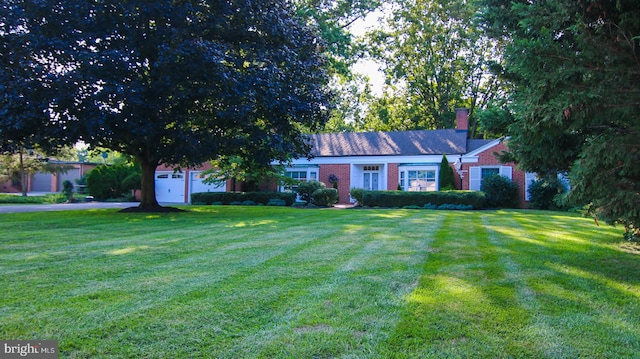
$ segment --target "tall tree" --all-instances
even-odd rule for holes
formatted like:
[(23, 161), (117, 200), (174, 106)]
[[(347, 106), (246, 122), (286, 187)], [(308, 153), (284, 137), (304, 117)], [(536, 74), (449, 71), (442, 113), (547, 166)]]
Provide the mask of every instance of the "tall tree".
[(363, 19), (381, 5), (382, 0), (294, 0), (297, 11), (306, 21), (320, 28), (320, 35), (325, 41), (325, 52), (328, 56), (330, 71), (335, 75), (347, 78), (352, 78), (351, 67), (357, 60), (361, 51), (361, 45), (356, 42), (350, 31), (350, 26), (359, 20)]
[(386, 64), (388, 81), (398, 89), (388, 97), (405, 97), (412, 108), (409, 112), (422, 115), (415, 123), (415, 128), (452, 128), (455, 120), (455, 107), (467, 106), (470, 110), (471, 137), (475, 134), (476, 126), (474, 119), (475, 109), (484, 107), (499, 88), (499, 80), (488, 71), (490, 61), (497, 57), (496, 49), (486, 36), (474, 26), (473, 19), (477, 9), (475, 1), (455, 0), (411, 0), (398, 2), (396, 11), (388, 23), (387, 28), (373, 35), (373, 40), (379, 48), (378, 57)]
[[(286, 0), (200, 0), (186, 1), (160, 0), (151, 2), (140, 0), (124, 1), (44, 0), (39, 2), (51, 11), (41, 15), (43, 24), (72, 35), (56, 35), (46, 31), (41, 23), (29, 23), (28, 32), (44, 43), (62, 44), (54, 53), (62, 64), (58, 69), (67, 79), (64, 93), (73, 93), (73, 101), (64, 103), (54, 114), (69, 114), (78, 121), (73, 128), (86, 143), (111, 149), (134, 157), (142, 168), (141, 208), (156, 209), (154, 173), (158, 165), (193, 166), (221, 155), (249, 158), (265, 166), (275, 160), (286, 161), (292, 157), (308, 155), (309, 147), (301, 133), (321, 126), (327, 118), (329, 94), (326, 89), (328, 78), (323, 69), (324, 61), (317, 49), (322, 46), (316, 35), (300, 21)], [(31, 11), (28, 2), (16, 1), (22, 11)]]
[[(54, 117), (53, 112), (65, 98), (64, 94), (59, 92), (61, 85), (64, 84), (59, 58), (64, 57), (59, 51), (60, 44), (41, 40), (39, 36), (49, 37), (55, 31), (45, 19), (45, 14), (51, 11), (38, 2), (4, 1), (0, 6), (0, 152), (26, 158), (25, 153), (37, 148), (42, 151), (53, 152), (65, 144), (74, 141), (72, 132), (68, 131), (70, 117), (61, 112)], [(53, 13), (50, 18), (59, 22), (63, 21), (59, 14)], [(28, 29), (36, 26), (40, 28), (40, 35), (36, 34)], [(63, 25), (56, 30), (66, 31)], [(59, 37), (65, 37), (66, 32)]]
[(632, 1), (560, 0), (537, 1), (485, 0), (483, 19), (489, 34), (506, 45), (502, 74), (516, 86), (513, 101), (515, 121), (509, 128), (512, 159), (516, 159), (525, 170), (546, 174), (561, 171), (569, 172), (572, 182), (570, 196), (578, 202), (593, 202), (599, 216), (611, 223), (617, 222), (624, 225), (629, 236), (640, 236), (640, 108), (640, 92), (637, 85), (640, 81), (640, 3)]

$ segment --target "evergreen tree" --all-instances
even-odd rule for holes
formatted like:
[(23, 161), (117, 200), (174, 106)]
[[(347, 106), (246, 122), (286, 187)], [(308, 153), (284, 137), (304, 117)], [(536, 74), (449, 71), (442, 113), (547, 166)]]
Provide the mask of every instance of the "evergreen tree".
[(619, 223), (625, 226), (628, 236), (640, 236), (640, 118), (640, 60), (640, 4), (636, 1), (553, 0), (543, 1), (484, 0), (485, 11), (482, 17), (488, 33), (505, 46), (502, 75), (516, 86), (512, 97), (515, 120), (509, 127), (511, 159), (518, 161), (523, 169), (545, 175), (568, 171), (572, 182), (570, 196), (576, 203), (593, 203), (599, 217), (610, 223)]
[(446, 156), (444, 154), (440, 165), (439, 178), (439, 182), (440, 190), (455, 190), (455, 181), (454, 174), (453, 170), (448, 161)]

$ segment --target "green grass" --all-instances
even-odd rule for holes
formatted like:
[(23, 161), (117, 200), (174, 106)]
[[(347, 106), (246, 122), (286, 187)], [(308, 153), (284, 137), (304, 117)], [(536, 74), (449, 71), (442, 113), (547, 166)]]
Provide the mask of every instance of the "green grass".
[(622, 242), (622, 229), (595, 226), (593, 221), (564, 213), (508, 211), (455, 212), (412, 210), (306, 210), (272, 207), (189, 207), (190, 212), (175, 214), (121, 214), (111, 210), (0, 214), (0, 282), (0, 339), (58, 339), (63, 358), (426, 358), (634, 358), (640, 351), (640, 248)]

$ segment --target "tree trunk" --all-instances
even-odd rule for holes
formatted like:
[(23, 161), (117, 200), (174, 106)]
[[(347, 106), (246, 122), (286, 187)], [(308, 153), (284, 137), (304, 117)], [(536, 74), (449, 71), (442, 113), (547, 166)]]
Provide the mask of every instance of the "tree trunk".
[(24, 164), (23, 151), (21, 147), (19, 154), (20, 166), (20, 173), (21, 179), (20, 177), (21, 189), (21, 195), (25, 197), (27, 196), (28, 186), (26, 172)]
[(141, 208), (150, 209), (159, 208), (161, 207), (156, 199), (155, 190), (155, 171), (157, 167), (157, 163), (143, 159), (139, 158), (138, 160), (140, 164), (142, 172), (141, 179), (141, 199), (139, 207)]

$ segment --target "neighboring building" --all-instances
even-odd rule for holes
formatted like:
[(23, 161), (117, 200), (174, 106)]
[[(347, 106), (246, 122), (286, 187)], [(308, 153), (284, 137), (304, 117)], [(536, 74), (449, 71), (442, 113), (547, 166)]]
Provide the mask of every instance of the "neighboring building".
[[(27, 178), (27, 192), (32, 193), (56, 193), (62, 191), (62, 185), (65, 180), (69, 180), (77, 187), (76, 180), (81, 178), (98, 165), (93, 163), (72, 162), (53, 160), (48, 160), (49, 167), (60, 167), (62, 171), (53, 173), (45, 172), (38, 172), (32, 175)], [(0, 185), (0, 192), (7, 193), (21, 193), (21, 183), (13, 181), (8, 181)]]
[[(493, 154), (508, 150), (503, 139), (483, 140), (467, 140), (468, 122), (468, 109), (458, 109), (456, 115), (456, 129), (404, 131), (393, 132), (340, 133), (309, 135), (314, 158), (294, 160), (286, 170), (288, 176), (300, 181), (319, 180), (331, 186), (329, 179), (331, 175), (338, 178), (338, 189), (341, 202), (348, 203), (352, 201), (349, 195), (351, 188), (374, 190), (436, 191), (440, 189), (439, 174), (442, 156), (446, 155), (452, 167), (456, 169), (457, 188), (465, 190), (480, 190), (482, 179), (492, 174), (498, 173), (511, 179), (518, 184), (520, 191), (520, 200), (522, 207), (526, 206), (528, 185), (536, 176), (519, 171), (513, 164), (501, 164)], [(222, 186), (204, 185), (200, 173), (204, 168), (175, 172), (168, 168), (159, 168), (156, 174), (156, 194), (159, 202), (189, 202), (191, 193), (213, 191), (234, 191), (231, 180)], [(290, 190), (291, 188), (279, 187), (278, 190)], [(277, 188), (272, 184), (272, 191)]]

